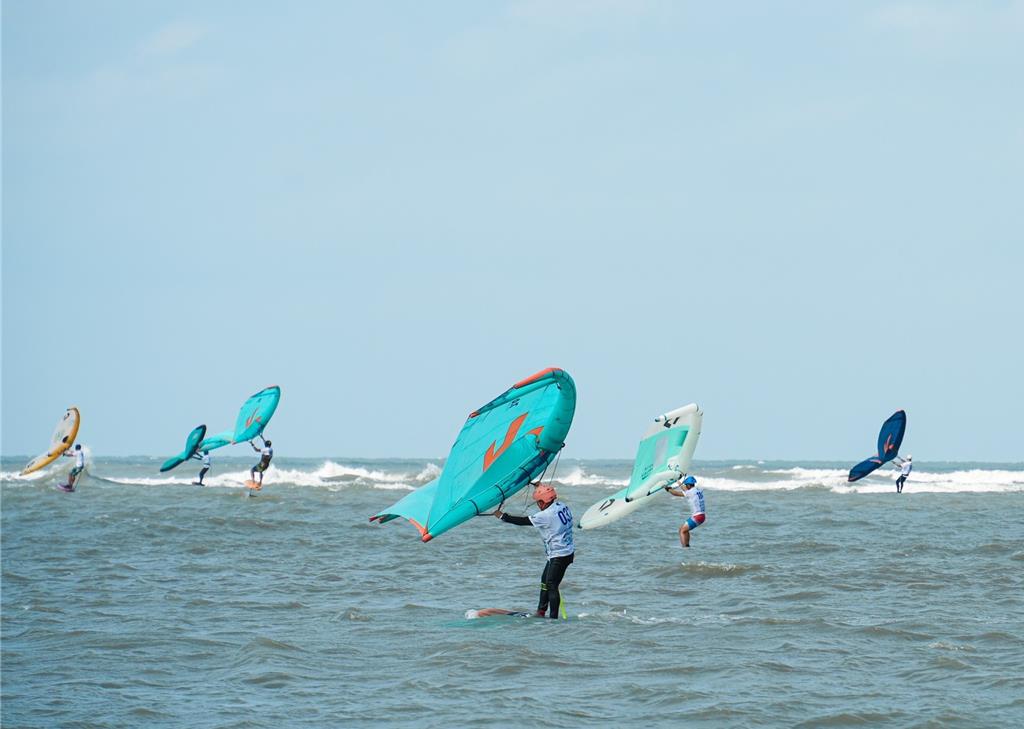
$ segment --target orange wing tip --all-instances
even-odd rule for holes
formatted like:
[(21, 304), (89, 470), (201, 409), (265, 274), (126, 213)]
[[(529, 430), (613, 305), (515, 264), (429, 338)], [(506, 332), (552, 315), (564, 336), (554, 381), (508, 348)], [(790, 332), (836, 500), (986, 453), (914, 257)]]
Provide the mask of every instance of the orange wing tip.
[(422, 541), (425, 543), (431, 541), (433, 537), (434, 536), (428, 533), (425, 533), (422, 537)]
[(549, 367), (530, 376), (513, 385), (513, 389), (517, 389), (532, 383), (554, 372), (561, 371), (561, 368), (553, 367)]
[(424, 542), (431, 540), (431, 535), (426, 531), (428, 530), (415, 520), (408, 517), (408, 521), (419, 531)]

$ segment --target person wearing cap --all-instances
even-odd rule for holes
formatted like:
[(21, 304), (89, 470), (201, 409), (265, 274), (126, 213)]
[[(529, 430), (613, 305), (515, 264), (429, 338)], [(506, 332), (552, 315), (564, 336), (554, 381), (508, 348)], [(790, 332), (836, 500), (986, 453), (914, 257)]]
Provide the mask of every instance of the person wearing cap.
[(543, 618), (547, 612), (550, 618), (558, 619), (561, 602), (559, 586), (569, 565), (574, 562), (573, 518), (569, 507), (558, 500), (556, 490), (548, 484), (536, 483), (532, 496), (540, 511), (528, 516), (512, 516), (503, 512), (500, 507), (493, 514), (502, 521), (518, 525), (533, 525), (539, 530), (543, 540), (547, 561), (542, 574), (539, 601), (536, 615)]
[(912, 456), (908, 454), (905, 459), (897, 457), (900, 462), (897, 464), (900, 468), (900, 474), (897, 479), (896, 484), (898, 494), (902, 494), (902, 489), (904, 484), (912, 470)]
[(702, 490), (697, 487), (697, 480), (692, 476), (687, 476), (682, 482), (681, 487), (666, 487), (666, 491), (675, 496), (685, 497), (689, 500), (691, 515), (679, 529), (680, 542), (684, 548), (688, 548), (690, 544), (690, 532), (705, 522), (706, 516), (704, 495)]
[(260, 462), (250, 469), (251, 479), (256, 482), (256, 474), (259, 473), (259, 479), (258, 483), (262, 486), (263, 474), (269, 466), (273, 456), (272, 442), (269, 440), (264, 440), (264, 446), (260, 448), (250, 441), (253, 450), (260, 453)]

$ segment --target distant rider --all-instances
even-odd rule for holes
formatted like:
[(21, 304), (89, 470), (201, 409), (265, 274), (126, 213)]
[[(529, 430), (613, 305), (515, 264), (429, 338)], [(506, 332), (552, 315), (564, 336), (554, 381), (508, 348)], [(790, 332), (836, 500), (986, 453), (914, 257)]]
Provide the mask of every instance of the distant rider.
[(493, 514), (503, 521), (517, 525), (532, 525), (538, 528), (543, 539), (547, 561), (542, 574), (537, 617), (544, 617), (546, 612), (554, 619), (558, 619), (561, 602), (559, 586), (569, 565), (574, 562), (573, 518), (569, 507), (558, 500), (556, 490), (548, 484), (536, 483), (532, 497), (541, 511), (529, 516), (513, 516), (506, 514), (499, 507)]
[(256, 482), (256, 474), (259, 474), (258, 482), (262, 487), (263, 474), (269, 466), (273, 456), (272, 442), (266, 439), (262, 448), (257, 447), (251, 440), (250, 443), (254, 451), (260, 453), (260, 462), (250, 469), (251, 479)]
[(691, 510), (691, 515), (679, 529), (680, 542), (684, 548), (688, 548), (690, 544), (690, 532), (705, 522), (706, 516), (704, 495), (702, 490), (696, 487), (698, 481), (692, 476), (687, 476), (682, 482), (682, 488), (674, 487), (666, 487), (666, 491), (675, 496), (688, 498)]
[(69, 474), (67, 485), (69, 489), (73, 490), (75, 481), (84, 469), (85, 465), (85, 454), (80, 444), (76, 444), (72, 450), (66, 450), (62, 455), (66, 457), (75, 457), (75, 463)]
[(199, 454), (195, 454), (191, 457), (202, 462), (201, 463), (202, 467), (200, 472), (199, 472), (197, 485), (204, 486), (203, 481), (204, 477), (211, 467), (211, 459), (209, 450), (203, 450), (201, 457)]
[(904, 484), (912, 470), (912, 456), (908, 454), (905, 459), (897, 457), (900, 461), (900, 474), (896, 482), (897, 492), (898, 494), (902, 493), (902, 489)]

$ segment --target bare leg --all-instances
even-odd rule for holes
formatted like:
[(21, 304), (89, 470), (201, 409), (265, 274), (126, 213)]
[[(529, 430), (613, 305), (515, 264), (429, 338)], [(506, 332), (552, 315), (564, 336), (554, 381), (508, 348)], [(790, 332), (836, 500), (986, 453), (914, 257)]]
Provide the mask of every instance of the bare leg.
[(679, 532), (680, 542), (683, 548), (689, 548), (690, 537), (688, 525), (684, 524), (684, 525), (680, 527)]

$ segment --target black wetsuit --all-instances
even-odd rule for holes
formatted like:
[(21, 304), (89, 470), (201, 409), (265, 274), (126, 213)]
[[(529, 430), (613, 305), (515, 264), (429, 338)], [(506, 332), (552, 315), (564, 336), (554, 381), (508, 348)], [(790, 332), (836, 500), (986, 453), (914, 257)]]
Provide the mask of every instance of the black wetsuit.
[[(191, 457), (194, 459), (201, 462), (202, 466), (201, 470), (198, 475), (198, 485), (203, 485), (203, 479), (206, 474), (210, 471), (211, 467), (204, 459), (203, 455), (195, 454)], [(208, 459), (208, 455), (204, 458)]]
[[(250, 469), (251, 478), (255, 481), (255, 475), (257, 472), (261, 474), (266, 471), (270, 464), (273, 454), (273, 449), (266, 445), (265, 448), (268, 452), (265, 453), (260, 449), (253, 446), (254, 450), (261, 453), (261, 458), (258, 464)], [(262, 474), (259, 482), (262, 483)]]
[[(574, 554), (569, 555), (549, 558), (542, 573), (539, 600), (537, 611), (538, 617), (548, 613), (550, 618), (558, 619), (561, 601), (559, 586), (568, 567), (574, 560)], [(533, 525), (528, 516), (513, 516), (506, 514), (502, 514), (501, 520), (515, 525), (528, 526)]]

